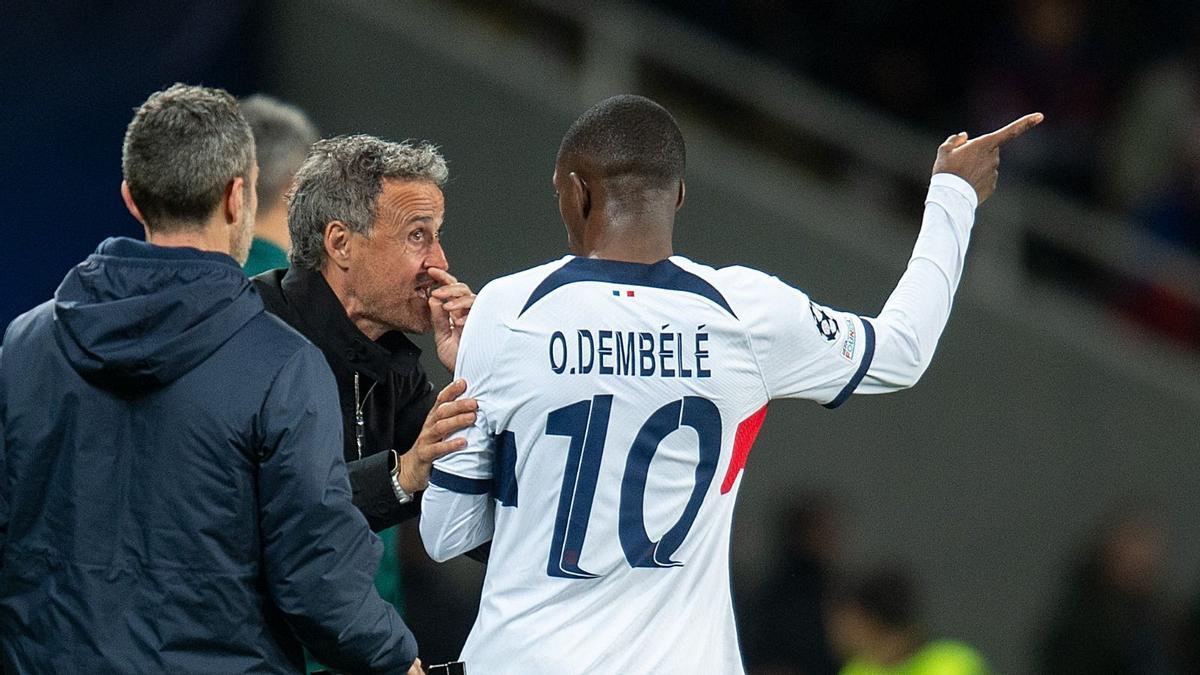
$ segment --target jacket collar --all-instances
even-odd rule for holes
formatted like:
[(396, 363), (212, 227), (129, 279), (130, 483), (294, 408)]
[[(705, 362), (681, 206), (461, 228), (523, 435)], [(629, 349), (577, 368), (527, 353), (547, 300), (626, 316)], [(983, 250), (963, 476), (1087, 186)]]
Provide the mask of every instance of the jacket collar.
[(373, 342), (353, 324), (334, 292), (320, 272), (291, 267), (281, 281), (281, 290), (288, 304), (295, 310), (304, 307), (304, 311), (295, 312), (307, 329), (306, 336), (324, 352), (331, 365), (340, 362), (378, 381), (385, 380), (392, 371), (412, 366), (419, 358), (421, 350), (401, 331), (389, 331)]

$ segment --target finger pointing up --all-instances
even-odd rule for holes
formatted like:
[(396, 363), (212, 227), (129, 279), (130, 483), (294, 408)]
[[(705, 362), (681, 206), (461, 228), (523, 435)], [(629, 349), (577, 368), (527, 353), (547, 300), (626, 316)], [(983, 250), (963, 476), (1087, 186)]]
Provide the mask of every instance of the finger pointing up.
[(1044, 115), (1038, 111), (1026, 115), (991, 133), (978, 137), (974, 141), (998, 147), (1016, 138), (1043, 121)]

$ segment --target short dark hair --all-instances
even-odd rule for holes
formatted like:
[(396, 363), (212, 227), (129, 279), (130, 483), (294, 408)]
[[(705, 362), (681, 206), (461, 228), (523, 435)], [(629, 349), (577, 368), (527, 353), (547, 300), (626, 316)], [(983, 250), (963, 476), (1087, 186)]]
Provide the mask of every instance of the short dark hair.
[(235, 178), (250, 176), (255, 157), (254, 140), (249, 126), (239, 110), (236, 99), (225, 90), (177, 83), (166, 89), (154, 93), (137, 109), (124, 137), (122, 160), (123, 175), (134, 201), (150, 229), (158, 231), (191, 229), (203, 223), (219, 204), (226, 185)]
[(320, 138), (317, 128), (308, 116), (298, 108), (266, 95), (256, 94), (242, 100), (240, 104), (241, 112), (251, 127), (255, 142), (259, 172), (257, 180), (258, 208), (260, 216), (278, 203), (290, 186), (295, 173), (307, 156), (311, 145)]
[(448, 167), (437, 147), (429, 143), (391, 142), (367, 135), (360, 134), (320, 140), (313, 145), (309, 155), (296, 173), (293, 192), (289, 202), (288, 224), (292, 247), (289, 257), (293, 266), (317, 271), (325, 260), (324, 235), (326, 225), (333, 220), (344, 222), (352, 232), (369, 235), (375, 215), (377, 202), (385, 179), (427, 181), (441, 188), (448, 178)]
[(683, 136), (674, 118), (665, 108), (651, 100), (638, 95), (619, 95), (601, 101), (587, 110), (573, 123), (564, 136), (556, 160), (559, 164), (567, 157), (578, 157), (593, 164), (602, 177), (632, 176), (645, 179), (658, 188), (684, 177), (686, 151)]

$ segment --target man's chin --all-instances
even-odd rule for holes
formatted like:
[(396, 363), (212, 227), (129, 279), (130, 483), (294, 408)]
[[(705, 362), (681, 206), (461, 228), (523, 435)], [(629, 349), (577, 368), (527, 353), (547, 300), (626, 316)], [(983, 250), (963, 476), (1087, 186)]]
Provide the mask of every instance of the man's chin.
[(393, 329), (412, 334), (426, 334), (432, 332), (432, 320), (427, 311), (423, 316), (418, 314), (406, 316), (401, 318), (400, 322), (393, 325)]

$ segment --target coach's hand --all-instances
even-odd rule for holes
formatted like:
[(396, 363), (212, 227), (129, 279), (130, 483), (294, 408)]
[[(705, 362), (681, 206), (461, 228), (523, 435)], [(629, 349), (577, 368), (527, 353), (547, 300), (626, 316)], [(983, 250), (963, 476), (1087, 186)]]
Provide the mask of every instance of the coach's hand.
[(429, 300), (429, 304), (437, 354), (439, 359), (448, 370), (453, 371), (455, 367), (460, 337), (475, 296), (469, 287), (444, 270), (437, 268), (428, 268), (429, 276), (441, 286), (432, 291)]
[(425, 671), (423, 670), (421, 662), (419, 658), (417, 658), (405, 675), (425, 675)]
[(448, 436), (473, 424), (476, 418), (477, 400), (470, 398), (458, 399), (466, 390), (466, 381), (459, 379), (449, 384), (438, 395), (434, 406), (428, 414), (417, 440), (408, 452), (400, 456), (399, 479), (402, 487), (411, 494), (427, 488), (433, 461), (449, 453), (466, 447), (466, 439), (447, 440)]
[(1043, 113), (1030, 113), (995, 131), (969, 140), (965, 131), (951, 136), (939, 147), (932, 174), (950, 173), (961, 177), (974, 187), (980, 205), (994, 192), (998, 178), (999, 154), (1000, 147), (1041, 122), (1044, 118)]

